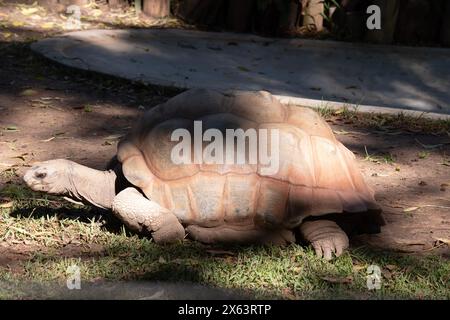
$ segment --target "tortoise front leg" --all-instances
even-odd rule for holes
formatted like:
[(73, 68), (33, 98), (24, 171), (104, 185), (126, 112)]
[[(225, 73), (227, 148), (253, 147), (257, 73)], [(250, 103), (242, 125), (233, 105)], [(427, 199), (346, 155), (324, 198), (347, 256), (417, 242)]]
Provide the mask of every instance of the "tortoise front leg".
[(116, 195), (113, 201), (112, 208), (113, 212), (132, 230), (138, 232), (142, 232), (146, 230), (151, 232), (153, 238), (156, 243), (168, 243), (184, 239), (185, 233), (183, 227), (176, 217), (172, 212), (161, 206), (157, 203), (146, 198), (134, 188), (129, 187), (122, 191)]
[(317, 220), (315, 221), (306, 221), (300, 225), (300, 232), (305, 239), (311, 243), (316, 253), (319, 257), (323, 257), (327, 260), (331, 260), (333, 252), (338, 258), (349, 245), (349, 240), (346, 234), (335, 222), (328, 220)]

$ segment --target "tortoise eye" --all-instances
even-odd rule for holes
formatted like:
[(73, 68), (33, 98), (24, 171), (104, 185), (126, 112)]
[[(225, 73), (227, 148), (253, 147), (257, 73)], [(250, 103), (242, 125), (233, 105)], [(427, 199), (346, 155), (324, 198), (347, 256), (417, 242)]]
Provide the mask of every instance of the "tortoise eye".
[(37, 173), (36, 172), (35, 177), (41, 179), (45, 178), (47, 174), (45, 173), (40, 172), (42, 173)]

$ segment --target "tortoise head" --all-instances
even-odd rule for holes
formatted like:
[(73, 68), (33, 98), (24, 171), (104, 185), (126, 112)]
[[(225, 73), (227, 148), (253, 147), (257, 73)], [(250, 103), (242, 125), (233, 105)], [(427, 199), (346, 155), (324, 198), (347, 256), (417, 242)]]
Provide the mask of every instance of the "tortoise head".
[(70, 174), (71, 168), (70, 161), (63, 159), (57, 159), (37, 163), (30, 169), (25, 174), (23, 178), (28, 187), (35, 191), (39, 191), (54, 194), (62, 194), (67, 192), (70, 181)]

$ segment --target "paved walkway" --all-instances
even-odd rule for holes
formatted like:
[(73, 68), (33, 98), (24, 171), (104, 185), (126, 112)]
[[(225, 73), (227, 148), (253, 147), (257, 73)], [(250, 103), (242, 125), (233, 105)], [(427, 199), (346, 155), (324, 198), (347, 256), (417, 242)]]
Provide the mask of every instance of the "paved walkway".
[(202, 32), (170, 29), (148, 29), (144, 30), (93, 30), (74, 32), (59, 37), (42, 40), (32, 45), (32, 49), (52, 59), (67, 65), (149, 83), (187, 88), (198, 87), (221, 89), (233, 89), (266, 90), (288, 102), (314, 106), (353, 104), (373, 107), (379, 111), (383, 107), (405, 109), (431, 113), (450, 114), (450, 49), (376, 46), (372, 45), (298, 39), (273, 39), (241, 34)]

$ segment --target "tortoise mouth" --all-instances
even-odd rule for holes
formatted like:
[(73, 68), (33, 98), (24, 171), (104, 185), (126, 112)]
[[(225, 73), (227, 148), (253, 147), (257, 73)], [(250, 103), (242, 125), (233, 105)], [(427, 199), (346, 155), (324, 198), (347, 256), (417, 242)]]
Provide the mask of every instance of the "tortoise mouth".
[(23, 177), (24, 182), (26, 183), (28, 187), (32, 187), (36, 182), (36, 174), (34, 169), (33, 168), (29, 170), (28, 170)]

